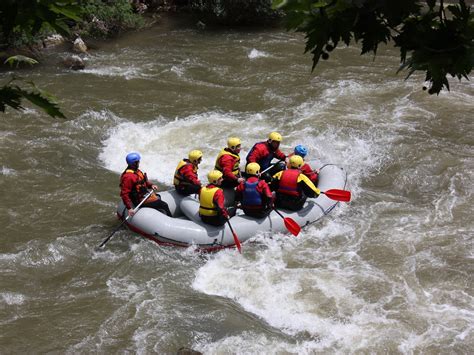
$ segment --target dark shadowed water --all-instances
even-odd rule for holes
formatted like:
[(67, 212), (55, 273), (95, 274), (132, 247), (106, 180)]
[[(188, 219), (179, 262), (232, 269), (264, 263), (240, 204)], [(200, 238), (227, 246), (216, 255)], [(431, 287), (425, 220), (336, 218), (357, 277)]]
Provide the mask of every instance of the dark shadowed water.
[[(56, 53), (47, 54), (44, 65), (21, 72), (58, 97), (68, 120), (50, 118), (35, 108), (0, 115), (1, 198), (0, 281), (0, 353), (173, 353), (184, 345), (208, 354), (425, 353), (471, 353), (474, 346), (473, 225), (474, 138), (473, 134), (474, 84), (451, 82), (451, 91), (432, 97), (422, 90), (422, 74), (403, 82), (403, 74), (395, 75), (399, 55), (391, 48), (382, 49), (374, 62), (371, 57), (361, 57), (355, 47), (335, 51), (329, 61), (320, 64), (312, 76), (309, 56), (303, 56), (303, 37), (280, 30), (254, 31), (201, 31), (164, 20), (158, 26), (103, 45), (89, 55), (86, 71), (75, 72), (58, 66)], [(244, 244), (242, 256), (232, 249), (204, 256), (191, 250), (160, 247), (125, 230), (118, 232), (102, 252), (94, 249), (116, 227), (115, 208), (119, 198), (118, 182), (127, 151), (140, 151), (143, 169), (163, 188), (170, 187), (177, 162), (192, 148), (205, 152), (199, 175), (203, 179), (230, 134), (242, 137), (243, 153), (273, 130), (283, 133), (283, 150), (288, 152), (297, 144), (306, 144), (311, 157), (346, 168), (354, 201), (340, 206), (319, 223), (303, 230), (298, 238), (282, 235), (257, 235), (254, 242)]]

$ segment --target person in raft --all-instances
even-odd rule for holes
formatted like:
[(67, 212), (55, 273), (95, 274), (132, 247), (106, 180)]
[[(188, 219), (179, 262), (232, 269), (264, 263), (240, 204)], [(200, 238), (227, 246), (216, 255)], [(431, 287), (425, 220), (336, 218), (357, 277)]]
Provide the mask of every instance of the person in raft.
[[(313, 170), (310, 165), (305, 162), (301, 168), (300, 167), (301, 172), (311, 180), (315, 186), (317, 186), (318, 180), (318, 172), (317, 170)], [(294, 155), (298, 155), (302, 157), (304, 159), (308, 152), (307, 148), (305, 146), (301, 145), (297, 145), (294, 149), (294, 153), (291, 154), (290, 157)]]
[[(139, 153), (132, 152), (126, 156), (127, 167), (120, 177), (120, 195), (124, 204), (128, 211), (128, 215), (132, 217), (135, 213), (133, 207), (139, 204), (147, 193), (149, 188), (157, 191), (157, 186), (151, 183), (147, 178), (147, 174), (142, 172), (139, 168), (139, 165), (141, 157)], [(171, 214), (168, 204), (160, 199), (159, 194), (153, 192), (142, 205), (142, 207), (146, 207), (153, 208), (171, 217)]]
[(240, 183), (245, 180), (241, 177), (240, 166), (240, 158), (239, 154), (241, 149), (241, 140), (236, 137), (230, 137), (227, 141), (227, 147), (221, 150), (218, 156), (217, 156), (214, 169), (223, 172), (223, 177), (222, 188), (227, 187), (234, 188)]
[(223, 173), (217, 170), (213, 170), (208, 173), (208, 178), (209, 184), (199, 190), (199, 200), (200, 204), (199, 209), (199, 214), (203, 222), (215, 226), (221, 226), (225, 224), (227, 220), (235, 214), (235, 209), (225, 208), (224, 204), (225, 200), (223, 191), (220, 187), (223, 180)]
[(297, 154), (290, 157), (289, 164), (289, 169), (276, 173), (273, 177), (271, 185), (272, 190), (276, 192), (275, 206), (295, 211), (301, 210), (308, 196), (309, 197), (315, 197), (319, 196), (320, 191), (301, 171), (300, 169), (304, 162), (303, 158)]
[(270, 169), (266, 172), (262, 174), (261, 178), (268, 182), (271, 181), (271, 177), (277, 172), (286, 169), (284, 161), (285, 161), (287, 157), (284, 153), (279, 150), (279, 147), (282, 140), (282, 136), (277, 132), (271, 132), (268, 137), (267, 141), (257, 143), (252, 147), (247, 156), (246, 159), (247, 164), (255, 162), (259, 164), (262, 171), (266, 170), (271, 164), (272, 159), (276, 158), (280, 160), (280, 163), (276, 164)]
[(236, 201), (241, 201), (241, 207), (246, 215), (257, 218), (264, 218), (273, 210), (273, 197), (269, 185), (263, 180), (259, 180), (260, 171), (260, 167), (258, 163), (249, 163), (246, 168), (247, 179), (239, 184), (236, 189)]
[(174, 175), (174, 179), (173, 183), (177, 192), (182, 195), (185, 196), (198, 193), (201, 187), (201, 182), (199, 181), (197, 172), (198, 170), (198, 166), (202, 160), (202, 152), (199, 150), (191, 150), (188, 155), (188, 159), (183, 158), (178, 164)]

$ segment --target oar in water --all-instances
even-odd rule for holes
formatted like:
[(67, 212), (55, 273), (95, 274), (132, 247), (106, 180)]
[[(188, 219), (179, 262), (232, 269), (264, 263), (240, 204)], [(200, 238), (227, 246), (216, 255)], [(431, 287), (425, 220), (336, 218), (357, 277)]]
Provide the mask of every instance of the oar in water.
[(332, 189), (325, 191), (320, 191), (320, 193), (325, 194), (328, 198), (339, 201), (345, 202), (349, 202), (351, 199), (351, 192), (346, 190)]
[(279, 216), (283, 218), (285, 226), (289, 232), (293, 234), (296, 237), (299, 233), (301, 231), (301, 227), (298, 225), (296, 221), (289, 217), (285, 217), (275, 208), (272, 209), (279, 215)]
[[(112, 237), (128, 220), (132, 218), (131, 214), (130, 216), (129, 214), (116, 229), (97, 247), (99, 248), (103, 248), (105, 245)], [(155, 190), (151, 190), (143, 199), (134, 209), (133, 211), (136, 213), (141, 206), (151, 195), (154, 191)]]
[(237, 235), (233, 229), (232, 225), (231, 225), (229, 220), (227, 220), (227, 223), (233, 235), (234, 241), (235, 244), (239, 252), (240, 254), (241, 252), (241, 245)]

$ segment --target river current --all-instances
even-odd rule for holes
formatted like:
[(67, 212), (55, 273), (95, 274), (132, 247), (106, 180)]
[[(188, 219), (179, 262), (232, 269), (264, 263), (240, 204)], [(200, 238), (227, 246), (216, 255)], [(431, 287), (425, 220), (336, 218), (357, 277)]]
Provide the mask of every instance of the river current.
[[(471, 353), (474, 348), (473, 227), (474, 138), (473, 133), (474, 83), (451, 80), (451, 90), (432, 97), (422, 90), (422, 73), (403, 81), (405, 73), (395, 74), (399, 61), (396, 49), (381, 48), (376, 58), (360, 56), (358, 47), (337, 49), (311, 73), (311, 58), (304, 52), (304, 37), (281, 30), (200, 30), (165, 19), (151, 29), (129, 34), (90, 51), (85, 71), (70, 71), (56, 63), (63, 52), (49, 52), (40, 66), (19, 72), (57, 96), (68, 119), (53, 119), (32, 106), (22, 113), (11, 111), (0, 115), (0, 225), (0, 353), (174, 353), (183, 346), (209, 354), (428, 353)], [(244, 243), (242, 256), (234, 249), (203, 255), (192, 249), (161, 247), (127, 230), (118, 231), (102, 252), (95, 248), (119, 223), (114, 214), (119, 197), (118, 183), (128, 151), (139, 151), (142, 156), (141, 168), (163, 189), (170, 188), (176, 163), (192, 149), (201, 149), (205, 154), (199, 172), (202, 181), (229, 135), (242, 137), (243, 158), (254, 143), (264, 139), (273, 129), (283, 134), (282, 151), (289, 153), (297, 143), (309, 147), (308, 158), (338, 165), (346, 169), (353, 202), (338, 205), (325, 219), (303, 230), (297, 238), (286, 234), (257, 234), (251, 242)]]

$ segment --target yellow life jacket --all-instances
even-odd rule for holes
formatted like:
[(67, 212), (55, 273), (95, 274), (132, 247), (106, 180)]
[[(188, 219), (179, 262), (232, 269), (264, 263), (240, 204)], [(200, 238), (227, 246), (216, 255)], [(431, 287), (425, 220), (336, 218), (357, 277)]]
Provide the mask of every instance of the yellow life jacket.
[(230, 155), (235, 158), (236, 158), (236, 160), (232, 169), (232, 173), (237, 176), (241, 175), (240, 174), (240, 156), (229, 151), (224, 148), (220, 152), (216, 160), (215, 167), (215, 169), (220, 171), (223, 172), (223, 168), (220, 166), (219, 162), (220, 158), (224, 155)]
[(199, 214), (205, 216), (217, 216), (218, 212), (217, 211), (217, 207), (213, 200), (215, 193), (221, 188), (217, 187), (210, 188), (206, 187), (202, 187), (199, 194), (200, 207), (199, 208)]
[(182, 185), (192, 185), (181, 173), (181, 168), (188, 164), (192, 164), (193, 166), (193, 170), (196, 174), (198, 169), (199, 168), (187, 160), (183, 159), (179, 163), (175, 171), (173, 183), (175, 186)]

